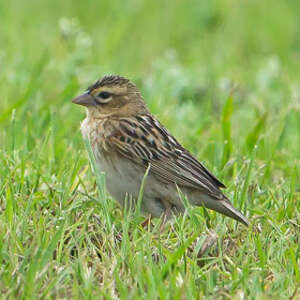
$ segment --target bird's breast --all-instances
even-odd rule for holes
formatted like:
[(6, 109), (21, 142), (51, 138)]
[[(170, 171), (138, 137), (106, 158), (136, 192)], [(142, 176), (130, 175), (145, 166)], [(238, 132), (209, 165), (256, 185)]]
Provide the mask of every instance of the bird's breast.
[(93, 150), (99, 152), (105, 151), (107, 147), (106, 146), (106, 139), (109, 132), (107, 125), (105, 120), (93, 119), (87, 117), (81, 124), (81, 131), (84, 139), (88, 139)]

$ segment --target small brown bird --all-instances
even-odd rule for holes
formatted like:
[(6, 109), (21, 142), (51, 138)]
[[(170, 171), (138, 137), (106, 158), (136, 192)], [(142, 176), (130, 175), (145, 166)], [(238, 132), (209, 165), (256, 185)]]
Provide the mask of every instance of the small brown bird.
[(178, 192), (178, 188), (188, 199), (191, 205), (202, 206), (211, 209), (230, 217), (246, 225), (250, 224), (246, 217), (234, 207), (226, 196), (219, 190), (226, 186), (222, 183), (170, 134), (168, 130), (150, 113), (140, 92), (134, 84), (125, 77), (110, 75), (102, 78), (89, 87), (85, 93), (75, 98), (72, 102), (86, 107), (87, 115), (81, 126), (82, 135), (89, 140), (97, 163), (102, 171), (106, 173), (107, 190), (123, 206), (126, 195), (130, 195), (134, 199), (138, 199), (141, 182), (148, 167), (150, 168), (146, 181), (141, 206), (141, 210), (150, 214), (155, 217), (163, 215), (168, 217), (173, 213), (184, 212), (185, 208), (181, 198)]

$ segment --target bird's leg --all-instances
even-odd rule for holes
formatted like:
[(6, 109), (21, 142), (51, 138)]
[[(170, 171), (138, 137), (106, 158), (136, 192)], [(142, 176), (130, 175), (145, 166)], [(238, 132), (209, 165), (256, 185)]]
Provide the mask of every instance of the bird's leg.
[(151, 222), (153, 218), (153, 217), (150, 213), (148, 217), (149, 218), (144, 219), (146, 220), (142, 222), (141, 225), (143, 228), (146, 228), (147, 226), (152, 224), (152, 222)]
[(160, 226), (160, 231), (162, 232), (164, 230), (165, 226), (166, 223), (171, 214), (172, 210), (171, 211), (172, 207), (172, 206), (170, 202), (165, 199), (161, 199), (162, 203), (164, 204), (165, 210), (162, 217), (162, 222)]

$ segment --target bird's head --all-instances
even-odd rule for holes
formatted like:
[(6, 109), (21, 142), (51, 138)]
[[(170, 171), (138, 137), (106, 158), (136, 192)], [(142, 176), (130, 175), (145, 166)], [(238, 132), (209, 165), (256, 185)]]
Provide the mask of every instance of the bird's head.
[(86, 92), (72, 100), (72, 102), (86, 107), (89, 113), (90, 113), (95, 117), (116, 116), (125, 117), (135, 115), (146, 114), (148, 110), (141, 94), (135, 85), (129, 80), (123, 77), (114, 75), (108, 75), (110, 76), (105, 76), (98, 80), (88, 88)]

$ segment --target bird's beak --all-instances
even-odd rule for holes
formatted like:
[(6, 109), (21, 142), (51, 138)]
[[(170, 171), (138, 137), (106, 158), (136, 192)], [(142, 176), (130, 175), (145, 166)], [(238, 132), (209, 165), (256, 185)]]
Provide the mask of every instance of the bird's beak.
[(72, 102), (76, 104), (88, 107), (91, 106), (95, 106), (96, 104), (96, 102), (93, 96), (87, 92), (73, 99)]

